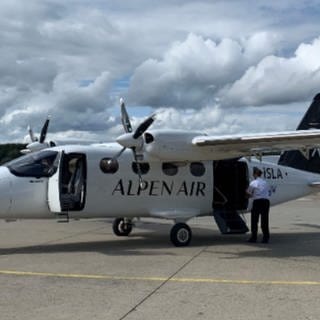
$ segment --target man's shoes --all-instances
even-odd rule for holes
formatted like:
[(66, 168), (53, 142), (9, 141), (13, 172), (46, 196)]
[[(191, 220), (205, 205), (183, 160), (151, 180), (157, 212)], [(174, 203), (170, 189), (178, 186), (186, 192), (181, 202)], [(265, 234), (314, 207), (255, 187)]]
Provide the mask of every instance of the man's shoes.
[(269, 243), (269, 239), (267, 238), (263, 238), (261, 242), (262, 243), (266, 243), (264, 244)]
[(257, 239), (255, 238), (251, 238), (253, 237), (249, 238), (247, 242), (252, 243), (256, 243), (257, 241)]

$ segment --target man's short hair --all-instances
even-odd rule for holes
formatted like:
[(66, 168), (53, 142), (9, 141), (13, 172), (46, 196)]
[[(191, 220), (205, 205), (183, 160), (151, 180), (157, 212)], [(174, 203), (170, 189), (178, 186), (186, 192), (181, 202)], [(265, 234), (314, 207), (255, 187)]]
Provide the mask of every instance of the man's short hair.
[(261, 176), (262, 172), (258, 167), (254, 167), (253, 170), (253, 174), (259, 176)]

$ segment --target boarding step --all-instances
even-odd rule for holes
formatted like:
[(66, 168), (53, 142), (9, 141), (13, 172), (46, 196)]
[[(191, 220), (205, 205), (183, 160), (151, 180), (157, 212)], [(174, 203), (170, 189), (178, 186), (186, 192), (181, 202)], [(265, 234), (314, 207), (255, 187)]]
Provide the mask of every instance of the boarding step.
[(213, 214), (214, 218), (218, 226), (221, 233), (224, 234), (240, 234), (248, 232), (249, 230), (245, 222), (236, 210), (218, 209), (214, 209)]
[(69, 221), (69, 216), (68, 212), (61, 212), (56, 214), (57, 216), (57, 222), (60, 223), (68, 223)]

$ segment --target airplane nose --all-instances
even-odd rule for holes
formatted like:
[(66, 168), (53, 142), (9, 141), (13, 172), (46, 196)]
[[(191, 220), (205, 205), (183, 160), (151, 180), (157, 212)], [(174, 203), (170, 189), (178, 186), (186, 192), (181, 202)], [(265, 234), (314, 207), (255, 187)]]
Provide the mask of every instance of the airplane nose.
[(12, 201), (12, 187), (11, 174), (8, 168), (4, 167), (0, 167), (0, 218), (7, 218), (7, 215), (9, 212)]

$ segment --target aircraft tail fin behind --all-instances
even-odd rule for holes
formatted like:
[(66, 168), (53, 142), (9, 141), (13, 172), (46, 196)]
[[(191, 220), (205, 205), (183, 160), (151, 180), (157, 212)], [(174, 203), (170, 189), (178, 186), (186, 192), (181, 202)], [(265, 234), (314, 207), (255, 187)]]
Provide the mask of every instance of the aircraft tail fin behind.
[[(287, 151), (282, 154), (279, 159), (278, 164), (280, 165), (287, 166), (302, 170), (316, 173), (320, 173), (320, 149), (311, 149), (309, 152), (309, 157), (307, 158), (299, 151)], [(297, 130), (320, 129), (320, 92), (314, 98), (309, 108), (305, 114), (297, 128)]]

